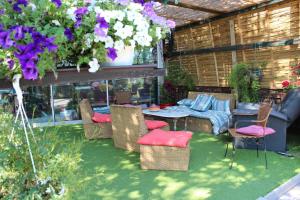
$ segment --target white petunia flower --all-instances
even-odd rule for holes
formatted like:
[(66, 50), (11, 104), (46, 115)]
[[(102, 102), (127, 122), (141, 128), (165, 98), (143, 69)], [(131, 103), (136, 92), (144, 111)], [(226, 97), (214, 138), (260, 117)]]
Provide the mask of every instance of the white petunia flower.
[(113, 37), (108, 36), (105, 41), (105, 48), (112, 48), (114, 46), (114, 42), (112, 38)]
[(128, 21), (134, 21), (136, 17), (136, 13), (131, 11), (127, 11), (126, 13)]
[(133, 26), (127, 25), (125, 25), (124, 29), (126, 32), (128, 37), (131, 37), (133, 34)]
[(95, 58), (93, 58), (93, 60), (89, 62), (89, 65), (90, 67), (88, 71), (91, 73), (94, 73), (98, 71), (100, 67), (100, 66), (97, 59)]
[(125, 16), (125, 13), (122, 11), (115, 11), (115, 14), (114, 12), (116, 19), (118, 19), (119, 21), (123, 21), (123, 20)]
[(123, 40), (127, 38), (127, 34), (124, 28), (121, 28), (120, 30), (119, 28), (115, 34), (117, 36), (118, 36)]
[(137, 3), (131, 2), (128, 6), (129, 9), (135, 11), (142, 11), (143, 10), (143, 6), (141, 4)]
[(113, 27), (116, 31), (117, 30), (122, 29), (124, 25), (123, 24), (122, 22), (118, 21), (117, 21)]
[(29, 3), (28, 6), (31, 7), (32, 11), (35, 11), (36, 9), (36, 5), (32, 3)]
[(114, 43), (114, 48), (117, 50), (123, 50), (125, 46), (123, 41), (121, 40), (119, 40)]
[(103, 11), (99, 6), (95, 6), (94, 9), (95, 13), (97, 14), (101, 14)]
[(59, 21), (57, 20), (53, 20), (51, 21), (54, 25), (59, 26), (61, 25)]
[(116, 17), (113, 11), (107, 10), (105, 10), (101, 13), (99, 14), (103, 17), (104, 17), (107, 22), (110, 22), (111, 19), (115, 19)]
[(77, 9), (78, 8), (72, 7), (68, 9), (67, 12), (67, 16), (75, 22), (76, 21), (76, 17), (75, 12)]
[(151, 46), (152, 38), (148, 33), (144, 32), (138, 32), (134, 35), (133, 39), (141, 46)]

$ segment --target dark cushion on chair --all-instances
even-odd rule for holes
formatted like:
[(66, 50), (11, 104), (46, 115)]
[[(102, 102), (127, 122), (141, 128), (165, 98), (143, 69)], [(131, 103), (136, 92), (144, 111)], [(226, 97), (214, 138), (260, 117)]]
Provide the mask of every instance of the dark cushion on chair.
[(280, 112), (285, 114), (290, 122), (292, 122), (296, 120), (300, 114), (300, 88), (290, 90), (284, 99), (281, 105)]

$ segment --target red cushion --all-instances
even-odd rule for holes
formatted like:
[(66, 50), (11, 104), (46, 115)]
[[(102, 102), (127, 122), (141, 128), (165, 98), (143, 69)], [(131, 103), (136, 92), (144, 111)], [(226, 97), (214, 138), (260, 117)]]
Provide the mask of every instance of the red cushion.
[(236, 130), (238, 133), (252, 136), (261, 137), (275, 133), (275, 130), (271, 128), (267, 127), (264, 128), (264, 127), (256, 125), (252, 125), (250, 126), (239, 128)]
[(138, 144), (144, 145), (157, 146), (167, 146), (184, 148), (187, 147), (189, 141), (192, 137), (192, 132), (186, 131), (165, 131), (160, 129), (156, 129), (143, 136), (138, 140)]
[(103, 114), (95, 112), (93, 115), (92, 120), (96, 123), (111, 123), (111, 115), (109, 114)]
[(163, 121), (153, 120), (145, 120), (145, 123), (148, 129), (148, 130), (152, 130), (162, 128), (169, 125), (168, 124), (168, 123)]

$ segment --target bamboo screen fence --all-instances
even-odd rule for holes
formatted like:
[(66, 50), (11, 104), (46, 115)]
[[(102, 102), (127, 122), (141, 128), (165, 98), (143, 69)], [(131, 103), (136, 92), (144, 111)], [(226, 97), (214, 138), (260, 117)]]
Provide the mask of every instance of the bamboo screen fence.
[[(215, 86), (224, 87), (228, 86), (228, 78), (234, 63), (247, 62), (266, 62), (267, 66), (263, 70), (262, 87), (266, 88), (275, 89), (281, 88), (281, 82), (290, 78), (290, 70), (289, 66), (300, 61), (300, 47), (296, 41), (299, 41), (300, 33), (300, 0), (288, 0), (277, 4), (211, 22), (198, 26), (187, 26), (183, 29), (179, 29), (175, 31), (174, 36), (173, 52), (177, 54), (169, 54), (167, 61), (168, 66), (180, 65), (191, 74), (197, 86)], [(236, 51), (224, 50), (226, 47), (250, 44), (252, 44), (252, 48), (244, 48)], [(264, 44), (261, 42), (271, 42), (272, 45), (263, 47), (255, 44), (259, 43)], [(185, 51), (190, 51), (197, 50), (189, 54), (184, 54)], [(205, 49), (213, 49), (215, 50), (205, 51)], [(216, 51), (219, 46), (222, 50)]]

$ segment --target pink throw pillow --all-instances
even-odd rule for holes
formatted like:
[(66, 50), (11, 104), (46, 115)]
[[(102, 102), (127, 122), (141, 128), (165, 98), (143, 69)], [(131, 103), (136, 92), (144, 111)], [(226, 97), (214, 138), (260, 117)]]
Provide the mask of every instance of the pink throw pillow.
[(92, 120), (96, 123), (111, 123), (111, 115), (109, 114), (103, 114), (95, 112), (93, 115)]
[(148, 130), (152, 130), (162, 128), (168, 125), (168, 123), (163, 121), (153, 120), (145, 120), (145, 123), (148, 129)]

